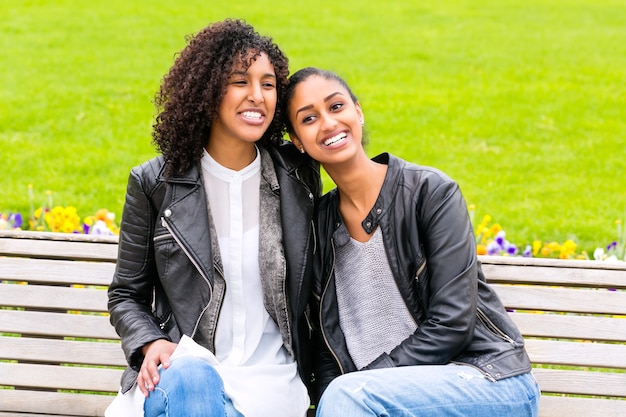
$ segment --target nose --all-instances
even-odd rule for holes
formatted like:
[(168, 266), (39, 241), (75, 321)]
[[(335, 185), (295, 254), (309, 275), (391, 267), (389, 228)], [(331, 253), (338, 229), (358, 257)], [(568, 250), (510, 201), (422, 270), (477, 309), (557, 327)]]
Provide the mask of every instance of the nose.
[(334, 130), (337, 125), (337, 121), (335, 119), (330, 113), (325, 112), (321, 114), (320, 113), (320, 117), (322, 130), (326, 131), (330, 131)]
[(264, 102), (263, 91), (261, 86), (260, 83), (251, 83), (249, 92), (248, 96), (248, 100), (252, 103), (256, 105), (258, 105)]

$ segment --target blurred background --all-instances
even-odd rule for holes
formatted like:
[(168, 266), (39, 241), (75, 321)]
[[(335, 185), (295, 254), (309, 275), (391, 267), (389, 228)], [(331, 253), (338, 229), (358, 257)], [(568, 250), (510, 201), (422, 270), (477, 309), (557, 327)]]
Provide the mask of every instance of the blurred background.
[[(569, 238), (588, 251), (617, 239), (617, 228), (626, 215), (626, 88), (626, 3), (622, 0), (462, 0), (371, 2), (348, 0), (339, 2), (257, 1), (251, 2), (110, 0), (105, 3), (83, 0), (19, 1), (3, 3), (0, 13), (0, 213), (20, 212), (27, 218), (35, 208), (48, 204), (74, 207), (85, 217), (105, 207), (120, 219), (129, 169), (156, 155), (151, 142), (151, 128), (155, 115), (152, 98), (178, 51), (185, 46), (185, 37), (198, 31), (211, 22), (229, 17), (245, 19), (263, 34), (272, 36), (289, 57), (291, 72), (307, 65), (333, 70), (346, 79), (360, 100), (366, 116), (370, 156), (387, 151), (413, 162), (438, 167), (460, 183), (477, 225), (487, 213), (506, 229), (507, 239), (522, 245), (536, 240), (561, 242)], [(333, 185), (324, 175), (326, 190)]]

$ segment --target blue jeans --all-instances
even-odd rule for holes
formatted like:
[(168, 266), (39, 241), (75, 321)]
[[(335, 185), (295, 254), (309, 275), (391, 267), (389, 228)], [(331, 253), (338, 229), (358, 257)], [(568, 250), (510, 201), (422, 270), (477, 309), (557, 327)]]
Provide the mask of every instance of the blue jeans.
[(391, 416), (396, 417), (483, 416), (534, 417), (538, 415), (539, 388), (533, 376), (529, 373), (492, 382), (486, 379), (481, 372), (471, 366), (455, 365), (443, 365), (439, 366), (412, 366), (362, 371), (345, 374), (333, 380), (323, 394), (318, 406), (317, 417)]
[(191, 357), (182, 357), (172, 361), (169, 368), (160, 370), (160, 381), (144, 402), (144, 417), (243, 417), (234, 407), (231, 400), (225, 394), (222, 379), (214, 368), (203, 360)]

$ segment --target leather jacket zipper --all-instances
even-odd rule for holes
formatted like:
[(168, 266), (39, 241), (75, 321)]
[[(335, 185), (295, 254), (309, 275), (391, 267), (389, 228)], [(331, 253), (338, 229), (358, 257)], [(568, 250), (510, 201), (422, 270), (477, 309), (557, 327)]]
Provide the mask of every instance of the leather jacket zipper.
[(172, 315), (171, 307), (169, 305), (167, 311), (165, 315), (159, 316), (157, 314), (157, 294), (156, 287), (153, 287), (152, 292), (152, 299), (154, 300), (152, 304), (152, 309), (154, 317), (159, 321), (159, 328), (164, 331), (171, 319)]
[(419, 274), (421, 274), (424, 270), (426, 267), (427, 262), (425, 261), (423, 261), (415, 275), (415, 278), (418, 282), (419, 280)]
[[(193, 257), (189, 253), (179, 238), (173, 231), (167, 222), (164, 217), (161, 217), (161, 222), (163, 227), (165, 227), (194, 266), (200, 275), (206, 282), (209, 289), (209, 299), (212, 299), (213, 295), (213, 288), (209, 280), (203, 272)], [(208, 303), (203, 309), (195, 324), (191, 337), (195, 335), (201, 318), (208, 307)]]
[(466, 362), (455, 361), (451, 361), (451, 363), (461, 366), (467, 366), (471, 367), (475, 369), (479, 372), (488, 380), (495, 383), (498, 381), (495, 378), (485, 371), (474, 365)]
[(337, 355), (331, 346), (325, 333), (322, 318), (322, 304), (325, 297), (326, 291), (329, 288), (330, 278), (333, 274), (334, 269), (335, 265), (335, 250), (334, 239), (331, 238), (331, 244), (333, 255), (333, 259), (331, 269), (327, 278), (326, 284), (320, 298), (319, 318), (320, 328), (320, 332), (322, 335), (325, 343), (328, 348), (330, 353), (332, 354), (340, 369), (341, 374), (345, 374), (345, 371)]
[(159, 323), (159, 326), (161, 330), (164, 330), (171, 319), (172, 315), (171, 310), (167, 315), (165, 320)]
[(477, 308), (477, 313), (479, 320), (483, 322), (486, 327), (497, 336), (509, 343), (515, 346), (515, 341), (509, 336), (497, 327), (487, 316), (480, 308)]
[(170, 233), (166, 234), (164, 234), (159, 236), (155, 236), (153, 239), (153, 242), (157, 242), (164, 239), (171, 237), (172, 237), (172, 234)]

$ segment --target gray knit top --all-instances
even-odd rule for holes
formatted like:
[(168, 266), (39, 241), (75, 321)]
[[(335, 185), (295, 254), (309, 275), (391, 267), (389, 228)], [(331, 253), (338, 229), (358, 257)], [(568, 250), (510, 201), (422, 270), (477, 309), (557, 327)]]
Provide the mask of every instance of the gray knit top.
[(391, 272), (383, 244), (382, 232), (377, 228), (368, 242), (360, 242), (352, 238), (346, 239), (347, 243), (338, 247), (336, 251), (335, 275), (340, 327), (344, 334), (348, 350), (358, 370), (363, 368), (383, 353), (388, 353), (416, 331), (417, 325), (402, 298)]

